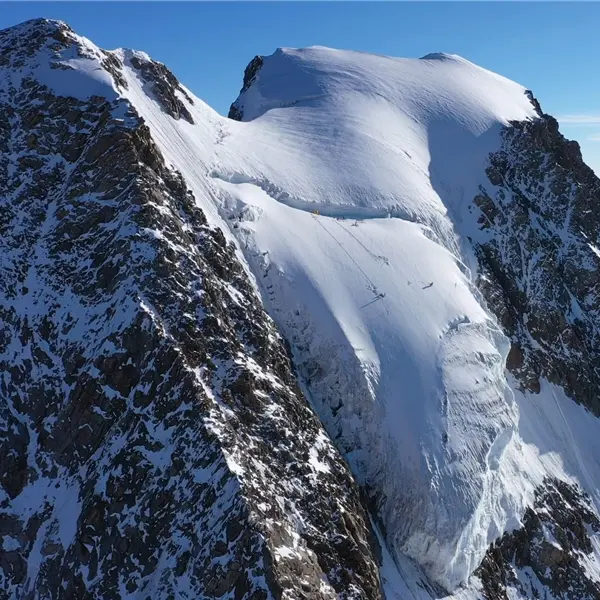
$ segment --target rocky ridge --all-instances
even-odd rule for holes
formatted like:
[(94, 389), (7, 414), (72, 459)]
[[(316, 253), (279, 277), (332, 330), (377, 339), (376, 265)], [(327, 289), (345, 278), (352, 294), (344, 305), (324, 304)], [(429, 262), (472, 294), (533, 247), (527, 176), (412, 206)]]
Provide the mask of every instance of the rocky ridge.
[[(490, 186), (482, 186), (473, 203), (473, 211), (479, 211), (480, 234), (472, 242), (479, 264), (478, 286), (511, 341), (507, 367), (523, 390), (539, 394), (541, 377), (562, 387), (571, 398), (599, 416), (600, 357), (598, 353), (600, 312), (598, 273), (600, 269), (598, 238), (600, 180), (584, 162), (577, 142), (566, 140), (560, 133), (557, 120), (542, 111), (540, 104), (530, 92), (530, 98), (539, 116), (537, 120), (511, 123), (502, 133), (502, 148), (490, 156), (487, 170)], [(490, 548), (479, 571), (487, 598), (494, 600), (508, 598), (507, 589), (515, 589), (521, 598), (535, 597), (544, 588), (556, 598), (600, 599), (600, 586), (584, 567), (593, 547), (587, 532), (598, 531), (598, 514), (585, 493), (576, 485), (556, 480), (545, 482), (536, 492), (536, 504), (525, 513), (522, 528), (506, 534)]]
[(542, 112), (538, 102), (532, 97), (540, 118), (530, 122), (514, 123), (503, 132), (503, 147), (491, 156), (487, 174), (491, 184), (473, 200), (480, 212), (481, 239), (474, 241), (481, 269), (479, 284), (490, 306), (511, 338), (512, 348), (507, 365), (526, 389), (539, 393), (541, 376), (563, 387), (572, 399), (599, 415), (600, 357), (599, 353), (600, 289), (597, 273), (600, 268), (600, 252), (598, 248), (598, 224), (600, 220), (600, 180), (583, 161), (578, 144), (563, 137), (554, 118)]
[(600, 522), (588, 496), (575, 486), (558, 480), (548, 480), (537, 492), (534, 505), (525, 512), (522, 527), (513, 532), (504, 534), (490, 549), (476, 573), (481, 579), (487, 600), (508, 600), (511, 587), (522, 598), (536, 598), (541, 590), (546, 590), (557, 598), (568, 598), (574, 600), (592, 600), (600, 597), (600, 583), (590, 578), (585, 568), (586, 560), (594, 551), (589, 532), (600, 532)]
[[(264, 62), (263, 57), (257, 54), (247, 66), (244, 72), (243, 84), (239, 94), (240, 96), (246, 92), (255, 81), (256, 77)], [(238, 105), (237, 101), (231, 104), (228, 115), (229, 118), (239, 121), (243, 121), (243, 110)]]
[[(374, 551), (370, 545), (367, 519), (349, 471), (308, 406), (296, 384), (285, 347), (232, 248), (218, 229), (210, 227), (179, 173), (167, 167), (144, 122), (119, 94), (119, 54), (96, 53), (62, 23), (37, 19), (0, 33), (0, 109), (1, 269), (0, 313), (3, 325), (0, 346), (2, 436), (0, 440), (0, 530), (4, 538), (0, 566), (0, 598), (122, 598), (135, 593), (139, 597), (220, 598), (376, 598), (382, 596)], [(113, 93), (81, 99), (60, 95), (30, 74), (45, 57), (52, 69), (83, 55), (102, 64), (114, 83)], [(160, 65), (138, 64), (144, 78), (155, 81), (152, 90), (172, 111), (174, 81)]]

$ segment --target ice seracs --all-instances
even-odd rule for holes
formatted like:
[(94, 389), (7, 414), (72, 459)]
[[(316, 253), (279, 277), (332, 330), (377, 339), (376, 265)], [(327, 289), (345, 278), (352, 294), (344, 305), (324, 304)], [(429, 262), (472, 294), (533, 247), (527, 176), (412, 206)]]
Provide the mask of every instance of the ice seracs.
[[(472, 199), (491, 184), (486, 173), (490, 154), (500, 150), (502, 132), (514, 121), (540, 120), (539, 107), (523, 87), (453, 55), (433, 54), (418, 60), (396, 59), (320, 48), (298, 49), (283, 49), (265, 58), (253, 81), (234, 104), (247, 127), (230, 140), (233, 147), (255, 141), (256, 159), (241, 172), (221, 163), (222, 184), (236, 200), (230, 211), (243, 219), (234, 230), (264, 276), (258, 277), (273, 313), (296, 350), (296, 358), (319, 413), (365, 486), (370, 486), (379, 504), (388, 543), (396, 556), (403, 551), (425, 567), (429, 575), (450, 590), (465, 582), (483, 556), (482, 548), (502, 532), (516, 527), (546, 475), (574, 476), (593, 495), (586, 472), (595, 469), (596, 459), (577, 469), (549, 467), (547, 457), (530, 437), (531, 399), (509, 387), (502, 371), (509, 345), (473, 284), (477, 267), (469, 240), (484, 238)], [(557, 453), (568, 465), (570, 453), (556, 440)], [(429, 267), (419, 260), (428, 255), (433, 261)], [(445, 258), (435, 254), (436, 247), (447, 251)], [(590, 427), (598, 425), (589, 414)]]
[(522, 87), (457, 57), (434, 55), (421, 60), (405, 60), (321, 48), (281, 49), (265, 59), (252, 84), (235, 103), (248, 123), (232, 132), (230, 144), (234, 151), (252, 138), (255, 158), (233, 172), (231, 162), (221, 160), (219, 178), (221, 188), (236, 200), (223, 203), (230, 216), (242, 215), (236, 230), (273, 314), (293, 346), (297, 362), (317, 411), (346, 455), (361, 483), (369, 489), (393, 553), (406, 553), (424, 567), (432, 578), (451, 590), (466, 581), (492, 541), (511, 523), (517, 523), (523, 509), (521, 493), (513, 494), (514, 471), (504, 463), (506, 452), (518, 444), (518, 412), (502, 371), (509, 344), (483, 307), (471, 280), (461, 229), (461, 201), (483, 181), (486, 154), (497, 146), (500, 127), (511, 120), (534, 118), (534, 111)]
[(490, 542), (517, 525), (547, 471), (524, 447), (518, 405), (503, 372), (509, 344), (473, 283), (475, 265), (468, 239), (479, 229), (469, 209), (480, 185), (487, 185), (486, 168), (489, 154), (500, 147), (500, 132), (512, 121), (539, 118), (525, 88), (458, 57), (437, 54), (418, 59), (399, 59), (321, 48), (281, 49), (262, 59), (249, 85), (234, 104), (243, 122), (221, 121), (212, 113), (199, 122), (218, 124), (212, 151), (205, 134), (181, 121), (156, 121), (135, 98), (171, 162), (182, 171), (193, 189), (207, 186), (204, 175), (209, 175), (220, 215), (234, 235), (262, 293), (268, 309), (291, 344), (297, 368), (315, 409), (372, 499), (387, 542), (398, 563), (407, 555), (447, 590), (465, 584), (482, 559)]

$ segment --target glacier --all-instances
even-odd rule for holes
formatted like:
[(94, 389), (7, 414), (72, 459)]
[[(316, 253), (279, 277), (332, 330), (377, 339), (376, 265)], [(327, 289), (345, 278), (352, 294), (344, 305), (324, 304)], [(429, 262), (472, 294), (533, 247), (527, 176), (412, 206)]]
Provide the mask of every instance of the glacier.
[[(586, 471), (600, 472), (593, 453), (591, 466), (567, 462), (577, 450), (564, 445), (545, 461), (539, 443), (523, 432), (535, 430), (530, 400), (511, 387), (503, 370), (510, 345), (473, 284), (476, 265), (467, 239), (478, 234), (470, 203), (480, 185), (489, 185), (484, 171), (488, 155), (499, 147), (500, 129), (513, 121), (537, 118), (526, 88), (453, 55), (437, 54), (418, 59), (398, 59), (318, 47), (305, 49), (279, 49), (265, 61), (252, 85), (235, 103), (244, 116), (242, 123), (223, 118), (188, 91), (195, 124), (165, 117), (132, 67), (124, 69), (130, 88), (124, 93), (148, 124), (168, 161), (181, 172), (205, 211), (236, 242), (269, 311), (292, 346), (294, 359), (309, 399), (358, 480), (370, 493), (392, 557), (399, 563), (407, 556), (445, 589), (456, 590), (467, 583), (491, 543), (505, 531), (517, 527), (535, 489), (548, 473), (574, 477), (594, 498), (598, 493)], [(571, 401), (561, 397), (558, 406), (569, 412)], [(589, 415), (590, 427), (600, 430), (595, 418)], [(129, 52), (120, 52), (127, 68)]]

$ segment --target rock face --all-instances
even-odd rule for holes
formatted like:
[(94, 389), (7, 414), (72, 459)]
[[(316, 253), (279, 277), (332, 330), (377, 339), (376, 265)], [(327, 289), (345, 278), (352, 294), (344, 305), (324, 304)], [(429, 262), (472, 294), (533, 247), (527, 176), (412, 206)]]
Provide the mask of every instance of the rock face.
[[(531, 95), (531, 100), (541, 118), (533, 121), (513, 123), (502, 132), (502, 149), (491, 155), (487, 173), (491, 186), (483, 186), (473, 203), (480, 211), (481, 237), (473, 243), (480, 267), (478, 285), (512, 342), (506, 366), (524, 390), (540, 393), (540, 377), (562, 387), (572, 399), (600, 416), (599, 291), (600, 253), (599, 249), (600, 199), (600, 181), (582, 159), (578, 144), (563, 137), (554, 118), (543, 113), (537, 100)], [(535, 504), (526, 511), (521, 528), (500, 538), (489, 550), (477, 573), (481, 578), (485, 595), (490, 600), (505, 600), (512, 593), (524, 598), (537, 597), (541, 593), (552, 593), (554, 598), (600, 599), (600, 585), (585, 566), (594, 549), (589, 535), (599, 532), (600, 521), (590, 500), (580, 487), (563, 481), (547, 479), (536, 491)]]
[(526, 510), (521, 529), (506, 534), (491, 547), (477, 573), (481, 578), (485, 595), (490, 600), (509, 600), (507, 589), (516, 590), (522, 598), (538, 597), (539, 591), (545, 588), (557, 598), (592, 600), (600, 597), (600, 583), (590, 578), (584, 566), (587, 557), (593, 553), (593, 544), (588, 534), (600, 532), (600, 521), (589, 502), (589, 498), (574, 486), (557, 480), (548, 480), (537, 492), (534, 506)]
[(533, 99), (541, 117), (535, 121), (514, 123), (503, 132), (503, 147), (491, 156), (487, 172), (491, 185), (473, 200), (481, 212), (480, 222), (483, 240), (475, 245), (482, 273), (478, 283), (490, 306), (512, 339), (512, 348), (507, 365), (526, 389), (539, 393), (539, 378), (543, 377), (564, 388), (573, 399), (600, 416), (600, 336), (598, 326), (600, 319), (600, 255), (598, 233), (600, 218), (600, 181), (582, 159), (578, 144), (565, 139), (560, 133), (555, 118), (542, 113), (537, 102)]
[[(61, 95), (34, 76), (45, 59), (47, 69), (71, 69), (61, 61), (92, 52), (66, 25), (40, 19), (0, 32), (0, 368), (0, 529), (4, 549), (0, 555), (0, 598), (226, 598), (244, 599), (289, 598), (381, 598), (379, 576), (367, 518), (351, 475), (296, 385), (285, 346), (222, 231), (210, 226), (179, 173), (168, 168), (136, 110), (124, 98), (91, 95), (83, 100)], [(159, 64), (136, 65), (174, 117), (188, 118), (176, 101), (177, 81)], [(124, 85), (117, 54), (97, 53), (115, 89)]]
[[(244, 72), (243, 85), (240, 91), (240, 96), (246, 92), (255, 81), (258, 74), (263, 64), (264, 60), (262, 56), (258, 55), (257, 54), (247, 66)], [(235, 102), (231, 104), (228, 116), (230, 118), (239, 121), (243, 121), (243, 111)]]
[(192, 125), (194, 121), (189, 111), (178, 95), (179, 92), (187, 101), (193, 104), (193, 102), (181, 86), (176, 78), (170, 70), (162, 64), (152, 60), (140, 53), (132, 55), (129, 62), (134, 68), (138, 70), (142, 78), (149, 86), (152, 93), (163, 108), (169, 115), (176, 119), (183, 118)]

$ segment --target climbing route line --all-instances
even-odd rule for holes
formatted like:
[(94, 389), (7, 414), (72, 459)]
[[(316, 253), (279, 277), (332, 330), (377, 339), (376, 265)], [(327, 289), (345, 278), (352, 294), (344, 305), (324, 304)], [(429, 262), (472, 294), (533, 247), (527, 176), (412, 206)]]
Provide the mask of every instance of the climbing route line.
[(377, 287), (367, 274), (358, 263), (346, 249), (343, 245), (318, 219), (316, 214), (313, 214), (313, 217), (320, 227), (333, 239), (356, 266), (369, 284), (369, 288), (376, 297), (373, 300), (362, 307), (367, 306), (378, 300), (382, 299), (386, 295), (379, 292)]
[(361, 240), (356, 236), (338, 220), (336, 218), (336, 224), (341, 228), (355, 240), (369, 255), (378, 260), (380, 260), (388, 264), (390, 264), (386, 256), (378, 255), (373, 252), (367, 247), (363, 244)]
[(378, 294), (374, 299), (359, 307), (361, 309), (365, 308), (378, 301), (382, 299), (385, 296), (382, 294)]

